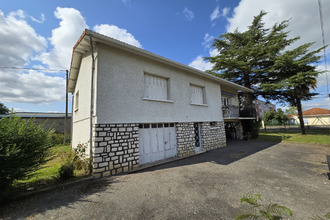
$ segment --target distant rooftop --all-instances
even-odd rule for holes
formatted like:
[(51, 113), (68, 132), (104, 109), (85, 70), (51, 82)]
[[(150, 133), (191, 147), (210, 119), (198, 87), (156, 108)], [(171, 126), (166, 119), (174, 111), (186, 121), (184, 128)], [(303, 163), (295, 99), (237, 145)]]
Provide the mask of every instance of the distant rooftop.
[(330, 115), (330, 110), (326, 109), (320, 108), (315, 107), (315, 108), (310, 109), (303, 112), (303, 115), (306, 115), (304, 116), (309, 115)]
[[(14, 114), (19, 117), (26, 118), (36, 117), (37, 118), (63, 118), (65, 117), (65, 113), (58, 113), (40, 112), (15, 112)], [(68, 113), (68, 117), (70, 117), (73, 115), (70, 113)], [(0, 115), (0, 117), (7, 116), (5, 115)]]

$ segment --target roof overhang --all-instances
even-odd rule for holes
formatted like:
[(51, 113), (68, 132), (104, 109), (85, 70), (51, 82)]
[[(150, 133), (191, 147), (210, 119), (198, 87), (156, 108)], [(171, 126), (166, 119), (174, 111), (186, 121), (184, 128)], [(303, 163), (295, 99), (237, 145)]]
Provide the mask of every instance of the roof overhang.
[(68, 88), (68, 93), (73, 93), (75, 88), (76, 82), (79, 72), (81, 61), (84, 54), (90, 50), (90, 37), (91, 35), (93, 44), (101, 43), (125, 51), (156, 61), (188, 72), (197, 75), (219, 82), (221, 86), (228, 87), (237, 90), (235, 91), (252, 92), (254, 91), (238, 84), (230, 82), (226, 80), (212, 75), (188, 66), (169, 59), (139, 48), (120, 41), (92, 31), (86, 29), (81, 36), (74, 47), (73, 50), (71, 62), (69, 79)]

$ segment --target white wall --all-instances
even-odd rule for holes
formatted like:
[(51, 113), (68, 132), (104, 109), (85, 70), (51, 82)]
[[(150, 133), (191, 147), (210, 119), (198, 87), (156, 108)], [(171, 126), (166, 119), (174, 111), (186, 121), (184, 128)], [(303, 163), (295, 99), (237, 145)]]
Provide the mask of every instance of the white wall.
[[(98, 52), (98, 70), (97, 79), (98, 83), (97, 88), (97, 118), (96, 123), (135, 123), (158, 122), (180, 122), (203, 121), (222, 121), (221, 102), (221, 93), (219, 83), (181, 70), (176, 69), (136, 55), (103, 45), (99, 45)], [(144, 96), (144, 72), (169, 78), (170, 98), (174, 103), (148, 101), (143, 100)], [(205, 87), (206, 99), (207, 106), (196, 106), (190, 104), (190, 84), (198, 85)]]
[[(78, 110), (75, 110), (75, 104), (77, 100), (73, 99), (73, 109), (72, 118), (73, 122), (72, 133), (72, 147), (76, 147), (80, 143), (87, 143), (90, 139), (90, 110), (91, 88), (91, 81), (92, 63), (92, 59), (90, 54), (85, 54), (82, 59), (78, 77), (76, 82), (75, 93), (79, 90), (79, 103)], [(85, 153), (89, 155), (89, 146)]]

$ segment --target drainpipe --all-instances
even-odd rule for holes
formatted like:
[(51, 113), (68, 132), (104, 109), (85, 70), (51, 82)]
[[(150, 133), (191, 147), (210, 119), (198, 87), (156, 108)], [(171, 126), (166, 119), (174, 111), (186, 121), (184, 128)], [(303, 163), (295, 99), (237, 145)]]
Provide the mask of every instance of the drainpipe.
[(91, 97), (90, 114), (90, 158), (92, 158), (92, 152), (93, 132), (93, 122), (94, 102), (94, 93), (93, 95), (94, 87), (94, 79), (95, 65), (94, 54), (93, 45), (92, 36), (93, 35), (89, 34), (90, 46), (92, 58), (92, 64), (91, 81)]

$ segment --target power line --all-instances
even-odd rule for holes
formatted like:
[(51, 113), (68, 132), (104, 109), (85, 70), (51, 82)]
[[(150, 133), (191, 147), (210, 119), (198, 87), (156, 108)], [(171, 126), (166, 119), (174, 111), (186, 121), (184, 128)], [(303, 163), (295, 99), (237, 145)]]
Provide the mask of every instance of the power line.
[(326, 73), (327, 89), (327, 93), (330, 98), (329, 88), (328, 75), (327, 67), (326, 52), (325, 44), (324, 27), (323, 20), (322, 7), (321, 0), (318, 0), (319, 10), (321, 26), (322, 38), (324, 50), (324, 54), (325, 68)]
[(64, 72), (67, 70), (59, 69), (49, 69), (29, 68), (13, 67), (0, 66), (1, 69), (9, 69), (24, 70), (29, 70), (44, 71), (59, 72)]

